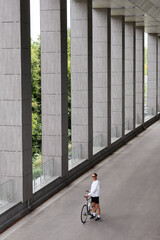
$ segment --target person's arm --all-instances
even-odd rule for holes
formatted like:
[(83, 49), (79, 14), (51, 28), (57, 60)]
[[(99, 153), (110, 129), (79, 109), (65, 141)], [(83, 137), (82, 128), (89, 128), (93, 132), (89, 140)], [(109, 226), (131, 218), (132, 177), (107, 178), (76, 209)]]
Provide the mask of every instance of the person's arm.
[(98, 180), (95, 185), (94, 183), (94, 185), (91, 189), (90, 193), (88, 193), (88, 196), (90, 196), (97, 190), (98, 182)]

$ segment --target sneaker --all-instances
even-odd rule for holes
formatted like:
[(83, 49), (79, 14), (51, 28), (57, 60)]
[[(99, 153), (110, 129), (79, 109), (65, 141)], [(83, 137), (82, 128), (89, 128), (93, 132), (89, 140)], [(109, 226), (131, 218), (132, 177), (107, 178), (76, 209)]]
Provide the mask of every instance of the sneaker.
[(95, 217), (93, 214), (90, 218), (90, 219), (94, 219)]
[(101, 219), (102, 218), (98, 217), (94, 220), (97, 221)]

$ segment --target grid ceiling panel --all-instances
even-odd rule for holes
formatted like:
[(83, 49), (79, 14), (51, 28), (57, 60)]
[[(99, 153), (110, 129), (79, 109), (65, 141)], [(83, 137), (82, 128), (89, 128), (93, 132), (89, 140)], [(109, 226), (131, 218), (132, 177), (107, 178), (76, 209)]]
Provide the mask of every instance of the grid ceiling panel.
[(130, 7), (134, 7), (134, 4), (133, 4), (127, 0), (113, 0), (115, 3), (121, 7), (126, 7), (126, 8)]
[(158, 7), (160, 7), (160, 0), (150, 0), (151, 3)]
[(111, 15), (114, 16), (118, 15), (123, 16), (125, 16), (125, 21), (128, 22), (135, 21), (137, 26), (145, 26), (146, 31), (149, 33), (160, 33), (160, 0), (93, 0), (93, 8), (111, 8)]
[(116, 4), (111, 0), (106, 0), (108, 1), (102, 0), (93, 0), (93, 8), (103, 8), (101, 7), (106, 8), (115, 8), (118, 7), (116, 8), (120, 7), (116, 5), (118, 4)]

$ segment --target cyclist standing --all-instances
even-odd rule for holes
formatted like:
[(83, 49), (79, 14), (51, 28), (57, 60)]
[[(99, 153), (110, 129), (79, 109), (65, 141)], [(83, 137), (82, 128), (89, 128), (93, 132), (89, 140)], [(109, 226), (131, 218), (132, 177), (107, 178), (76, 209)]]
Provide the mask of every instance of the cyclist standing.
[[(91, 189), (88, 194), (89, 195), (84, 196), (86, 197), (91, 196), (92, 207), (93, 209), (93, 213), (90, 219), (94, 219), (95, 217), (95, 221), (97, 221), (101, 219), (100, 214), (99, 198), (100, 188), (100, 183), (98, 179), (97, 181), (97, 173), (93, 173), (92, 176), (93, 181), (91, 185)], [(98, 215), (96, 219), (96, 216), (96, 209), (97, 207)]]

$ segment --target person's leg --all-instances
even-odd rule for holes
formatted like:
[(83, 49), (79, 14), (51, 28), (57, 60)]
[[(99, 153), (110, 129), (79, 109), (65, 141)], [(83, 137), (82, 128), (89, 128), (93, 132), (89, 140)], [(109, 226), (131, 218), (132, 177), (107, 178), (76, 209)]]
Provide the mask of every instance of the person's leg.
[(95, 202), (92, 202), (92, 211), (93, 211), (92, 215), (90, 219), (91, 219), (95, 218), (96, 214), (95, 204), (96, 206)]
[(93, 213), (97, 212), (96, 211), (95, 205), (96, 206), (95, 202), (92, 202), (92, 205)]
[(98, 216), (100, 216), (100, 208), (99, 204), (96, 204), (97, 212), (98, 212)]
[(97, 218), (94, 220), (97, 221), (101, 219), (100, 214), (100, 209), (99, 200), (99, 196), (96, 200), (96, 206), (98, 214)]

